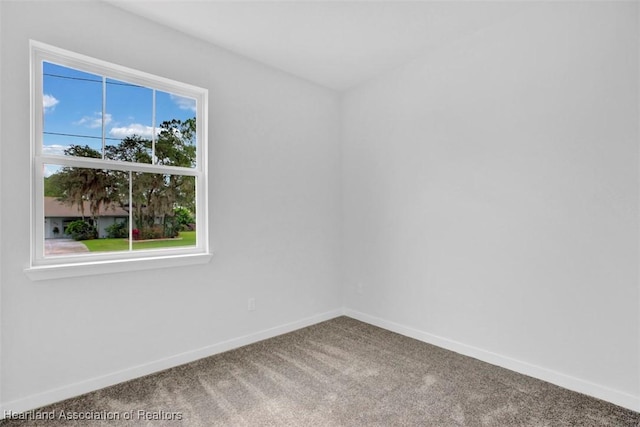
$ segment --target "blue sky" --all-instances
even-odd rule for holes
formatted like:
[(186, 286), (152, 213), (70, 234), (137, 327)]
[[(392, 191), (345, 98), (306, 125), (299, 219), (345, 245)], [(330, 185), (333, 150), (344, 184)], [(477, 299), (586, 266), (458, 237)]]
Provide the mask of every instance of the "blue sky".
[[(89, 146), (101, 152), (102, 144), (102, 76), (94, 75), (58, 65), (45, 62), (43, 66), (43, 97), (44, 117), (43, 154), (63, 154), (63, 150), (72, 144)], [(117, 145), (122, 138), (135, 134), (150, 139), (153, 132), (152, 124), (153, 100), (151, 89), (108, 78), (107, 76), (106, 94), (105, 129), (106, 145)], [(182, 97), (158, 90), (156, 94), (156, 127), (165, 120), (178, 119), (184, 120), (195, 116), (196, 100)]]

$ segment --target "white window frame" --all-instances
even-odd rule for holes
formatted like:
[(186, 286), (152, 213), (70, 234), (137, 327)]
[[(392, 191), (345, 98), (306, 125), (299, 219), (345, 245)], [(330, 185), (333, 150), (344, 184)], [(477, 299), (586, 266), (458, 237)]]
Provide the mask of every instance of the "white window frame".
[[(24, 271), (33, 280), (38, 280), (168, 267), (206, 263), (210, 261), (208, 230), (207, 169), (207, 114), (208, 90), (111, 63), (31, 40), (30, 44), (31, 106), (31, 248), (30, 264)], [(42, 154), (43, 140), (43, 65), (44, 61), (178, 95), (196, 99), (196, 168), (178, 167), (59, 155), (46, 155)], [(179, 175), (194, 176), (196, 183), (196, 247), (191, 247), (66, 255), (45, 257), (44, 250), (44, 179), (43, 167), (46, 163), (68, 166)]]

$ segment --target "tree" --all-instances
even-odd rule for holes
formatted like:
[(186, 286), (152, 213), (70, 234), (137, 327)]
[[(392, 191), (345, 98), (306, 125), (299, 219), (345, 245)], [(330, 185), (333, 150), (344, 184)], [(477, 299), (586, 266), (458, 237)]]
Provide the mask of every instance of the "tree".
[(187, 167), (191, 167), (195, 166), (196, 156), (196, 146), (195, 142), (196, 130), (196, 122), (195, 117), (184, 121), (177, 120), (165, 121), (160, 126), (160, 132), (155, 147), (155, 152), (158, 164), (165, 165)]
[(149, 164), (151, 163), (152, 140), (144, 139), (136, 135), (124, 137), (118, 145), (109, 145), (105, 147), (105, 156), (107, 159), (130, 162), (144, 163)]
[[(180, 206), (195, 212), (195, 178), (191, 176), (160, 174), (141, 172), (125, 172), (73, 167), (63, 167), (61, 171), (49, 177), (50, 192), (69, 205), (76, 205), (84, 218), (84, 202), (88, 202), (91, 216), (96, 220), (101, 207), (115, 204), (132, 213), (135, 226), (145, 235), (153, 235), (157, 237), (176, 237), (181, 225), (175, 215), (175, 209)], [(196, 161), (196, 119), (192, 118), (185, 120), (173, 120), (162, 122), (155, 142), (136, 135), (125, 137), (119, 144), (105, 146), (105, 158), (110, 160), (151, 164), (153, 152), (156, 164), (192, 168)], [(72, 145), (63, 153), (70, 156), (101, 158), (101, 153), (87, 146)], [(131, 199), (129, 195), (129, 181), (131, 181)]]
[(59, 198), (63, 197), (65, 188), (61, 180), (61, 176), (57, 173), (56, 173), (44, 178), (44, 196), (49, 197), (55, 197)]
[[(132, 211), (135, 225), (145, 235), (155, 234), (145, 231), (161, 225), (163, 229), (160, 233), (164, 238), (177, 236), (180, 226), (175, 217), (174, 209), (178, 206), (185, 206), (195, 211), (195, 178), (188, 176), (133, 172), (131, 176), (132, 197), (130, 202), (122, 205), (126, 209)], [(136, 135), (124, 138), (119, 145), (107, 147), (106, 157), (113, 160), (130, 162), (151, 163), (153, 149), (155, 153), (156, 164), (191, 168), (196, 164), (196, 147), (195, 143), (196, 127), (195, 117), (184, 121), (174, 119), (162, 123), (154, 146), (152, 141)]]
[[(116, 172), (99, 169), (72, 167), (66, 166), (60, 171), (48, 178), (63, 191), (58, 191), (58, 199), (71, 206), (76, 205), (84, 220), (85, 214), (85, 202), (88, 202), (91, 217), (96, 220), (102, 206), (111, 204), (118, 193), (115, 189), (118, 185)], [(80, 157), (101, 158), (100, 153), (88, 146), (72, 145), (63, 151), (65, 155)]]

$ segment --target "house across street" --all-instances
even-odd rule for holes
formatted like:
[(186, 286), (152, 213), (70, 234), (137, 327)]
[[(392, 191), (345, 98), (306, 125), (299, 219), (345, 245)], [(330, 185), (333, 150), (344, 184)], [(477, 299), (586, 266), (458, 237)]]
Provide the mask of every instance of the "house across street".
[[(82, 219), (82, 214), (77, 205), (71, 206), (60, 201), (55, 197), (44, 197), (45, 235), (45, 240), (70, 237), (66, 232), (66, 228), (68, 224), (75, 220)], [(129, 213), (120, 207), (113, 204), (106, 206), (101, 206), (97, 216), (96, 227), (99, 237), (103, 238), (107, 236), (106, 228), (114, 223), (128, 221)], [(84, 215), (85, 219), (89, 219), (90, 215), (89, 201), (84, 201)]]

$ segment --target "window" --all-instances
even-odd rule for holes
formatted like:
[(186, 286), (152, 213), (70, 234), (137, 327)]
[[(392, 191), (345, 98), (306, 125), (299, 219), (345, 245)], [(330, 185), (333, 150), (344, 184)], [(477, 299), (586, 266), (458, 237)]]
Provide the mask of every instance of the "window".
[(79, 275), (205, 262), (209, 260), (207, 230), (207, 191), (206, 122), (207, 90), (123, 67), (32, 41), (31, 45), (32, 109), (32, 243), (31, 266), (25, 271), (33, 279)]

